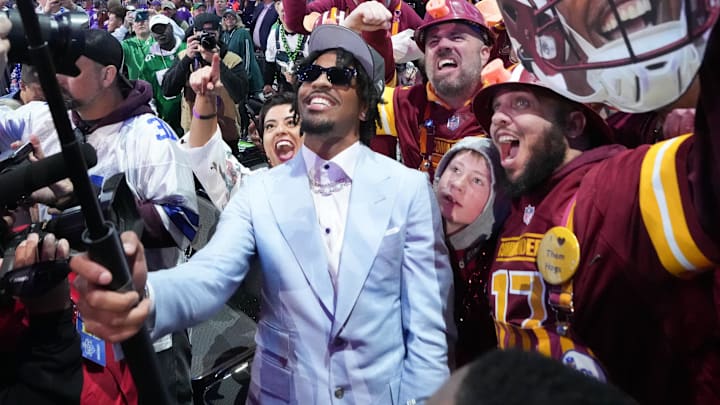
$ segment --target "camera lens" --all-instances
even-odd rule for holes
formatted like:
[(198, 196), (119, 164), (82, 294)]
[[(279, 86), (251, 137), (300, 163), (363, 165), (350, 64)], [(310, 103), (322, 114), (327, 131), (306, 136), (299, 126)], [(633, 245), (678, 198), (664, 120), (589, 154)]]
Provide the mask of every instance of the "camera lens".
[[(75, 62), (79, 56), (84, 46), (84, 31), (88, 26), (89, 17), (83, 12), (69, 12), (53, 16), (40, 14), (38, 20), (42, 37), (47, 40), (57, 73), (73, 75), (80, 74)], [(7, 59), (13, 63), (19, 63), (34, 64), (29, 52), (23, 24), (18, 9), (5, 12), (12, 23), (12, 28), (7, 36), (12, 46)]]

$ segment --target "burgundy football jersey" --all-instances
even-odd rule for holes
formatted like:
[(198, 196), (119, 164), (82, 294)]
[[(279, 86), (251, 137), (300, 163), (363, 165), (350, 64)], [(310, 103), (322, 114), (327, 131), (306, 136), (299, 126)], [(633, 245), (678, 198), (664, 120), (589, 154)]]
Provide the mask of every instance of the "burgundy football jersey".
[[(491, 273), (488, 296), (495, 319), (499, 345), (541, 352), (602, 380), (611, 381), (643, 403), (718, 403), (720, 379), (720, 346), (717, 341), (719, 326), (712, 295), (713, 281), (712, 264), (720, 261), (718, 247), (703, 230), (690, 198), (687, 164), (695, 137), (683, 137), (629, 151), (619, 146), (606, 146), (587, 151), (554, 174), (546, 183), (513, 202), (512, 211), (503, 228)], [(548, 253), (540, 250), (540, 242), (547, 231), (554, 226), (569, 226), (577, 237), (580, 247), (580, 259), (577, 271), (568, 283), (573, 311), (570, 315), (558, 309), (552, 298), (559, 288), (548, 285), (538, 271), (537, 256)]]
[[(417, 85), (410, 87), (386, 88), (384, 95), (385, 104), (379, 105), (382, 124), (377, 133), (391, 135), (397, 138), (403, 163), (408, 167), (429, 172), (432, 179), (435, 168), (444, 154), (459, 140), (467, 136), (486, 136), (486, 132), (481, 127), (472, 111), (470, 99), (461, 109), (453, 110), (438, 97), (429, 83), (424, 85)], [(425, 157), (431, 167), (421, 167)]]

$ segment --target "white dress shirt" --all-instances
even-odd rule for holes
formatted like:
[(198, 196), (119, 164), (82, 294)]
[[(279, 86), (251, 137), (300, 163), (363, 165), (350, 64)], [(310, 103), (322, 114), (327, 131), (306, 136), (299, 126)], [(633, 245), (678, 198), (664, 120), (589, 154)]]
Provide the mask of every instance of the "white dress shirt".
[(334, 285), (336, 285), (341, 252), (344, 236), (351, 189), (351, 184), (360, 149), (360, 143), (356, 142), (327, 162), (304, 145), (301, 149), (306, 166), (312, 195), (320, 229), (324, 240), (328, 259), (328, 269)]

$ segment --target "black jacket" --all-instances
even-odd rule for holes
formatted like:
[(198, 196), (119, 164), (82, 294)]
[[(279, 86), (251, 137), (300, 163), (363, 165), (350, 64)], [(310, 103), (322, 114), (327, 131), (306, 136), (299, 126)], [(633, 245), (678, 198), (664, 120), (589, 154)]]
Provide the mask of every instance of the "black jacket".
[(83, 380), (80, 340), (73, 321), (73, 309), (69, 308), (63, 311), (29, 316), (29, 327), (21, 337), (19, 346), (12, 351), (0, 353), (0, 404), (31, 404), (36, 405), (79, 404)]
[[(209, 65), (204, 59), (200, 58), (194, 59), (186, 55), (182, 58), (175, 61), (173, 65), (165, 74), (162, 85), (163, 92), (166, 97), (172, 97), (180, 95), (187, 83), (190, 75), (195, 69), (196, 60), (199, 67)], [(247, 99), (248, 91), (248, 79), (242, 64), (238, 64), (232, 68), (228, 68), (225, 64), (220, 64), (220, 79), (222, 83), (235, 103), (239, 105), (244, 105)], [(227, 52), (223, 45), (220, 54), (222, 59)]]

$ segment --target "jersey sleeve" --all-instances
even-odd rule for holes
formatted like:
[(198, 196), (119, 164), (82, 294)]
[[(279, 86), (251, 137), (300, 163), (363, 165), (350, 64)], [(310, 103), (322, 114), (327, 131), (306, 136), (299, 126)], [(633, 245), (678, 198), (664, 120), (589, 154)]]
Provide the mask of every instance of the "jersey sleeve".
[(376, 135), (387, 135), (395, 137), (398, 137), (397, 128), (395, 122), (395, 113), (394, 102), (395, 88), (386, 86), (383, 93), (382, 102), (378, 105), (378, 109), (380, 118), (380, 124), (377, 128)]
[(179, 147), (177, 137), (169, 125), (157, 117), (145, 113), (133, 121), (132, 136), (129, 137), (126, 148), (126, 174), (127, 182), (134, 191), (141, 202), (152, 202), (163, 219), (167, 229), (181, 248), (194, 238), (198, 224), (198, 210), (192, 170), (188, 157)]
[(219, 126), (215, 133), (205, 145), (198, 147), (190, 147), (186, 140), (189, 136), (189, 133), (181, 139), (180, 146), (186, 153), (189, 159), (195, 175), (216, 207), (221, 210), (225, 207), (236, 184), (241, 183), (246, 176), (250, 175), (251, 171), (240, 163), (232, 154), (231, 149), (223, 142)]
[(683, 167), (686, 160), (692, 158), (687, 152), (697, 148), (692, 145), (694, 140), (691, 134), (661, 142), (650, 147), (642, 162), (639, 186), (639, 200), (642, 219), (653, 246), (665, 270), (678, 277), (688, 277), (701, 270), (710, 269), (717, 260), (712, 258), (712, 254), (717, 255), (717, 248), (702, 230), (696, 209), (692, 205), (689, 195), (688, 178)]

